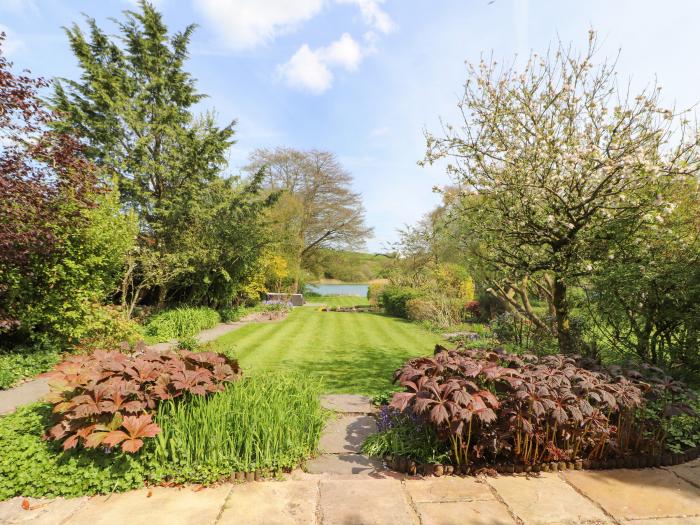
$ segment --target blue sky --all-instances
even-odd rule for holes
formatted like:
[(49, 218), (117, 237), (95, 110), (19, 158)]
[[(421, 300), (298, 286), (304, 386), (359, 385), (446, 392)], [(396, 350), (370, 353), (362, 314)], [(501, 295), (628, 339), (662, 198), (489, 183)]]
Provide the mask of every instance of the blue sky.
[[(415, 164), (424, 154), (423, 129), (439, 131), (440, 117), (454, 121), (458, 97), (465, 78), (465, 61), (477, 62), (482, 53), (492, 53), (499, 61), (542, 51), (556, 38), (583, 48), (589, 27), (596, 30), (603, 42), (602, 54), (613, 58), (621, 48), (618, 69), (621, 81), (630, 77), (636, 90), (658, 79), (667, 103), (687, 107), (700, 102), (700, 2), (693, 0), (587, 0), (251, 0), (160, 0), (156, 2), (172, 30), (197, 23), (188, 68), (198, 80), (199, 91), (209, 95), (200, 109), (215, 109), (222, 123), (238, 118), (237, 143), (230, 152), (230, 170), (236, 174), (253, 148), (287, 146), (305, 149), (316, 148), (334, 151), (355, 178), (355, 189), (363, 194), (369, 224), (376, 230), (367, 247), (377, 252), (396, 237), (395, 228), (413, 222), (439, 202), (431, 187), (448, 183), (443, 166), (420, 168)], [(94, 17), (104, 28), (114, 28), (108, 19), (135, 5), (129, 0), (0, 0), (0, 29), (8, 32), (7, 53), (17, 67), (28, 68), (36, 75), (74, 77), (79, 74), (61, 27), (82, 21), (81, 12)]]

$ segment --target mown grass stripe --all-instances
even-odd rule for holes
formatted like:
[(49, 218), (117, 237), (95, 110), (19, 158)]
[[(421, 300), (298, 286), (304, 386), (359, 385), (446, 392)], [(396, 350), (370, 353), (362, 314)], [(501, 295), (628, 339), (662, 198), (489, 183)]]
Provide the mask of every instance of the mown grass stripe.
[(247, 374), (253, 375), (264, 371), (277, 369), (301, 372), (311, 380), (324, 379), (325, 390), (329, 392), (340, 392), (373, 394), (390, 387), (393, 370), (410, 357), (431, 354), (435, 343), (440, 341), (440, 337), (425, 330), (420, 326), (394, 318), (374, 314), (358, 313), (322, 312), (314, 307), (296, 308), (284, 322), (252, 325), (230, 333), (216, 340), (214, 344), (217, 350), (236, 356)]

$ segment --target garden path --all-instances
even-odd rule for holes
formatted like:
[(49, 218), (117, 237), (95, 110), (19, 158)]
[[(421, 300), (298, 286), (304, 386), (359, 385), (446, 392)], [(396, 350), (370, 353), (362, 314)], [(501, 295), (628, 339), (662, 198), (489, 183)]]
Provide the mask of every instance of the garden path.
[(374, 409), (368, 397), (359, 395), (343, 394), (324, 395), (321, 399), (323, 407), (336, 413), (328, 422), (321, 436), (319, 447), (322, 454), (307, 463), (306, 471), (311, 474), (325, 474), (330, 476), (343, 475), (370, 477), (383, 477), (387, 474), (381, 461), (373, 459), (361, 454), (361, 445), (370, 434), (376, 433), (376, 421), (373, 415)]
[(378, 478), (354, 474), (339, 475), (294, 473), (289, 480), (222, 484), (214, 487), (153, 487), (120, 494), (72, 499), (40, 500), (17, 498), (0, 503), (0, 524), (73, 525), (91, 525), (128, 523), (132, 525), (238, 525), (578, 525), (700, 525), (700, 459), (681, 466), (632, 470), (572, 471), (534, 475), (506, 475), (493, 478), (451, 477), (421, 479), (402, 476)]

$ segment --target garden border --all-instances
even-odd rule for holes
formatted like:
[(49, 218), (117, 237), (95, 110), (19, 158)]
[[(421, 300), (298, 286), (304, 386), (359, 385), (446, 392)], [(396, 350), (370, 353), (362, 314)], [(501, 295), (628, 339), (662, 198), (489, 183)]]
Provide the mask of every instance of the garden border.
[(648, 455), (628, 456), (624, 458), (613, 458), (602, 460), (579, 459), (574, 461), (564, 461), (548, 462), (532, 465), (527, 465), (511, 463), (502, 463), (494, 465), (484, 464), (473, 470), (473, 466), (457, 466), (450, 464), (437, 464), (421, 463), (404, 456), (393, 457), (388, 455), (383, 458), (388, 469), (400, 473), (412, 475), (433, 476), (439, 477), (445, 475), (470, 475), (477, 474), (490, 469), (500, 474), (552, 472), (568, 470), (603, 470), (624, 468), (629, 469), (636, 469), (666, 466), (673, 466), (692, 461), (700, 457), (700, 446), (689, 449), (682, 453), (655, 455)]

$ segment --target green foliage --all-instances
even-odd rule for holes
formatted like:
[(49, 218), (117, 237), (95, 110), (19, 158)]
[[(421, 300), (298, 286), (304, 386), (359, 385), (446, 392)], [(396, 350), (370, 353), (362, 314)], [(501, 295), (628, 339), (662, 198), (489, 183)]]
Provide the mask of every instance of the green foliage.
[(700, 250), (700, 185), (695, 179), (678, 185), (664, 197), (673, 202), (673, 210), (665, 215), (662, 225), (656, 220), (643, 224), (627, 241), (618, 243), (607, 262), (594, 268), (589, 295), (591, 319), (603, 343), (618, 354), (629, 355), (675, 370), (680, 374), (700, 380)]
[(696, 415), (681, 414), (668, 418), (664, 419), (664, 430), (666, 434), (666, 447), (671, 451), (675, 453), (680, 453), (690, 448), (694, 448), (700, 446), (700, 401), (695, 393), (692, 398), (686, 400), (687, 404), (693, 409)]
[(19, 381), (26, 378), (30, 378), (51, 369), (60, 359), (60, 346), (46, 339), (30, 346), (28, 345), (18, 346), (6, 351), (0, 349), (0, 390), (9, 388)]
[(170, 34), (160, 14), (148, 2), (140, 2), (138, 11), (126, 11), (123, 20), (117, 23), (119, 36), (113, 37), (98, 26), (94, 19), (87, 18), (88, 34), (76, 24), (65, 31), (81, 68), (80, 81), (64, 79), (56, 83), (53, 104), (64, 120), (55, 126), (60, 130), (77, 129), (86, 140), (88, 154), (107, 174), (114, 176), (122, 205), (138, 215), (140, 230), (138, 246), (130, 252), (128, 269), (122, 281), (121, 298), (129, 314), (138, 303), (147, 300), (162, 308), (167, 303), (201, 304), (216, 307), (231, 305), (241, 295), (246, 296), (258, 269), (260, 253), (266, 242), (262, 214), (277, 197), (259, 198), (263, 173), (256, 173), (246, 185), (236, 178), (226, 179), (219, 176), (226, 165), (226, 152), (233, 142), (233, 124), (220, 128), (213, 113), (194, 115), (194, 107), (205, 97), (196, 90), (195, 80), (184, 68), (194, 25), (187, 26), (183, 31)]
[(489, 326), (493, 334), (500, 344), (509, 345), (509, 349), (518, 353), (529, 352), (538, 355), (544, 355), (556, 353), (558, 348), (556, 340), (549, 331), (540, 329), (525, 318), (514, 315), (510, 312), (503, 312), (490, 321)]
[(82, 220), (70, 221), (54, 231), (57, 241), (50, 256), (28, 262), (21, 269), (11, 270), (7, 275), (0, 274), (7, 289), (2, 295), (0, 309), (4, 309), (14, 318), (20, 321), (20, 332), (26, 335), (42, 332), (56, 337), (71, 345), (76, 344), (82, 337), (89, 337), (109, 324), (98, 306), (115, 291), (125, 264), (126, 254), (133, 244), (136, 233), (134, 216), (121, 214), (117, 194), (110, 192), (95, 198), (96, 207), (79, 211)]
[(420, 297), (421, 292), (413, 288), (396, 286), (386, 286), (381, 293), (381, 303), (388, 314), (404, 318), (408, 317), (407, 303), (411, 300)]
[(449, 456), (445, 443), (438, 439), (437, 434), (433, 428), (427, 425), (422, 425), (402, 414), (388, 415), (389, 421), (387, 427), (379, 432), (368, 437), (362, 445), (362, 452), (368, 456), (381, 458), (388, 455), (407, 457), (423, 463), (438, 464), (447, 463)]
[(0, 418), (0, 501), (16, 496), (37, 497), (67, 497), (124, 491), (140, 487), (149, 476), (151, 456), (144, 452), (134, 455), (126, 454), (116, 451), (109, 455), (99, 451), (74, 450), (66, 452), (61, 451), (60, 444), (43, 440), (42, 436), (51, 416), (51, 408), (47, 405), (39, 404), (19, 408), (16, 412)]
[(369, 283), (367, 294), (367, 298), (370, 304), (378, 306), (383, 306), (381, 302), (382, 298), (382, 293), (384, 289), (388, 284), (388, 280), (384, 279), (380, 279)]
[(151, 318), (145, 326), (144, 331), (146, 335), (159, 341), (165, 341), (182, 337), (194, 336), (202, 330), (211, 328), (220, 322), (220, 317), (218, 312), (210, 308), (200, 307), (180, 307), (157, 314)]
[(400, 391), (400, 387), (395, 386), (382, 390), (374, 394), (371, 398), (372, 403), (377, 406), (386, 405), (390, 402), (393, 396), (396, 392)]
[(210, 398), (191, 398), (184, 401), (165, 402), (160, 405), (156, 419), (162, 430), (156, 438), (156, 456), (166, 467), (169, 477), (176, 481), (209, 482), (230, 475), (232, 471), (250, 471), (260, 469), (290, 469), (297, 466), (315, 452), (325, 420), (319, 399), (321, 387), (301, 374), (277, 373), (250, 377), (230, 385), (223, 391)]
[(325, 279), (334, 279), (349, 283), (364, 283), (381, 277), (391, 263), (391, 259), (379, 254), (374, 254), (341, 250), (320, 249), (313, 253), (305, 263), (305, 267), (316, 280)]

